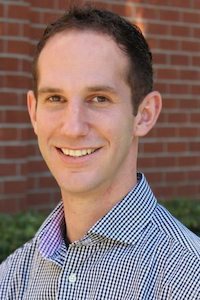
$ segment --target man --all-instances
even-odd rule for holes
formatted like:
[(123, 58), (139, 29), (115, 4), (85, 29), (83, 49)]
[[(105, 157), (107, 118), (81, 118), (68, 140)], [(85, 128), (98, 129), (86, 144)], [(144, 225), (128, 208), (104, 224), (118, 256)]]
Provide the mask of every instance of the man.
[(43, 157), (61, 189), (62, 201), (44, 223), (33, 239), (9, 257), (0, 267), (0, 299), (102, 299), (180, 299), (200, 299), (200, 240), (158, 204), (143, 174), (137, 174), (137, 153), (139, 137), (146, 135), (156, 122), (161, 109), (161, 95), (152, 89), (152, 58), (147, 43), (138, 28), (111, 12), (89, 8), (78, 8), (74, 7), (60, 19), (48, 26), (36, 50), (33, 69), (34, 90), (28, 93), (28, 108), (31, 120)]

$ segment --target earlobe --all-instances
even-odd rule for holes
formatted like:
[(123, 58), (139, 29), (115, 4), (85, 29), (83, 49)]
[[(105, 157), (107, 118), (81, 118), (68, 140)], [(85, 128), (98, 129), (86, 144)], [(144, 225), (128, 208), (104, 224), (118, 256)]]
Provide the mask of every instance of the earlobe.
[(37, 128), (36, 111), (36, 99), (34, 94), (33, 91), (29, 91), (27, 95), (27, 102), (28, 110), (32, 125), (34, 129), (35, 134), (37, 135)]
[(156, 91), (152, 91), (154, 92), (149, 93), (143, 100), (139, 107), (137, 117), (136, 115), (135, 130), (135, 135), (139, 137), (145, 136), (148, 132), (152, 129), (156, 122), (160, 113), (162, 106), (162, 101), (161, 94)]

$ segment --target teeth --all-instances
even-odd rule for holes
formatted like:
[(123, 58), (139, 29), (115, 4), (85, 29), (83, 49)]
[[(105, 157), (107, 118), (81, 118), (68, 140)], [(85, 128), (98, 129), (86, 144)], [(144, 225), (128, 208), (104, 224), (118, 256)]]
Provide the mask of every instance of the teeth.
[(85, 155), (93, 153), (96, 150), (94, 149), (89, 149), (77, 150), (73, 150), (69, 149), (61, 148), (62, 152), (66, 155), (73, 157), (78, 157), (85, 156)]

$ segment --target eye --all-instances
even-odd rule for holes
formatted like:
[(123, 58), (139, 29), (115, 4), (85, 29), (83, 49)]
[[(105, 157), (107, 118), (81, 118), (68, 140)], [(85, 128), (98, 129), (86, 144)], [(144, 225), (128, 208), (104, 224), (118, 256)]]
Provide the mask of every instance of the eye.
[(62, 97), (58, 95), (54, 95), (49, 97), (48, 98), (47, 100), (51, 102), (55, 102), (54, 103), (56, 102), (57, 103), (66, 101), (64, 99), (63, 97), (62, 99)]
[(92, 98), (92, 101), (95, 102), (100, 103), (104, 103), (109, 101), (108, 98), (107, 98), (104, 96), (96, 96)]

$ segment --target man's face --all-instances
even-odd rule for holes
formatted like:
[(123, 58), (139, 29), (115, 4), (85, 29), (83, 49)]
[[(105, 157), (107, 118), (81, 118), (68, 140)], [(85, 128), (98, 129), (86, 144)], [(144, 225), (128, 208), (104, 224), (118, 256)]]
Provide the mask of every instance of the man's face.
[(125, 80), (128, 69), (128, 60), (113, 40), (107, 36), (88, 31), (72, 31), (57, 34), (48, 41), (41, 53), (38, 62), (38, 99), (37, 108), (33, 93), (29, 97), (29, 108), (34, 129), (38, 137), (39, 146), (42, 154), (50, 170), (61, 188), (63, 195), (68, 194), (100, 192), (106, 189), (122, 186), (128, 181), (133, 181), (136, 171), (137, 139), (134, 135), (134, 126), (135, 118), (133, 114), (133, 107), (131, 101), (131, 90)]

